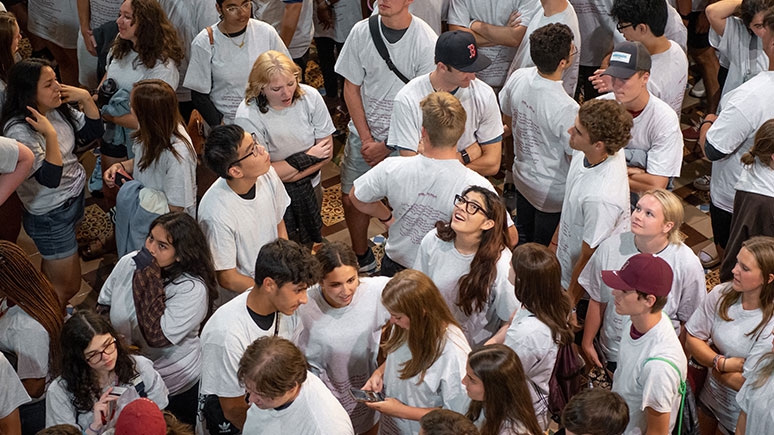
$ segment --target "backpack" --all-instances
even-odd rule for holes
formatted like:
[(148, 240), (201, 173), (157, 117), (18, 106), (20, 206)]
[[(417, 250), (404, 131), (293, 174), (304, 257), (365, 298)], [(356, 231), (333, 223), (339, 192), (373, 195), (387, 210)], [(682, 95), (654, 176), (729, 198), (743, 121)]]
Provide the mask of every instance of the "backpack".
[[(681, 400), (675, 427), (672, 432), (672, 435), (699, 435), (698, 418), (698, 414), (694, 395), (689, 384), (681, 379), (678, 390), (681, 396)], [(673, 368), (678, 372), (679, 379), (682, 375), (676, 364), (665, 358), (657, 357), (653, 357), (645, 360), (644, 364), (652, 360), (656, 360), (668, 363)]]
[(560, 345), (557, 354), (557, 358), (549, 383), (548, 408), (552, 415), (556, 418), (560, 416), (565, 406), (574, 395), (581, 391), (584, 385), (583, 378), (585, 363), (583, 359), (580, 355), (574, 342), (564, 345)]

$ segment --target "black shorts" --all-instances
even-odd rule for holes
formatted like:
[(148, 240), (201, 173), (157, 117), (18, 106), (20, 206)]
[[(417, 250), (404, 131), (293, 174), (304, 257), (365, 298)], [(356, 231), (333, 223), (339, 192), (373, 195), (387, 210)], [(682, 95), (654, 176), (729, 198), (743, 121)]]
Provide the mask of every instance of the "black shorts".
[(699, 49), (706, 48), (710, 46), (708, 38), (709, 33), (696, 33), (696, 26), (700, 15), (706, 13), (703, 11), (696, 11), (691, 13), (688, 15), (687, 34), (687, 46), (690, 48)]

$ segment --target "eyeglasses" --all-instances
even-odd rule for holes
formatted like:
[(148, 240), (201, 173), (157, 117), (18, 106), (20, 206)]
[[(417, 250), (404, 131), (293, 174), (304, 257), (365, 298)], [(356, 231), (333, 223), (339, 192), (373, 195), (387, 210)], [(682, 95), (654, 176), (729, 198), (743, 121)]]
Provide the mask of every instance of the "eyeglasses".
[(227, 7), (224, 9), (227, 13), (232, 14), (237, 14), (240, 10), (245, 11), (251, 11), (252, 9), (252, 1), (248, 1), (238, 6), (235, 5)]
[(577, 47), (578, 46), (573, 45), (572, 48), (572, 49), (569, 55), (569, 58), (571, 58), (576, 55), (577, 55), (579, 51)]
[(633, 27), (634, 24), (632, 23), (624, 24), (618, 23), (616, 26), (617, 31), (621, 33), (624, 31), (622, 30), (630, 27)]
[(482, 207), (471, 200), (469, 200), (460, 195), (456, 194), (454, 200), (454, 205), (459, 207), (465, 210), (468, 214), (472, 215), (481, 212), (485, 217), (490, 218), (489, 214)]
[(237, 164), (251, 156), (258, 156), (264, 153), (265, 149), (258, 143), (255, 133), (251, 133), (251, 136), (253, 143), (249, 153), (235, 161), (230, 164), (229, 167), (235, 166)]
[(116, 340), (114, 337), (111, 342), (102, 348), (102, 350), (93, 352), (89, 355), (85, 357), (86, 361), (92, 364), (96, 364), (103, 360), (104, 355), (109, 355), (114, 354), (117, 348)]

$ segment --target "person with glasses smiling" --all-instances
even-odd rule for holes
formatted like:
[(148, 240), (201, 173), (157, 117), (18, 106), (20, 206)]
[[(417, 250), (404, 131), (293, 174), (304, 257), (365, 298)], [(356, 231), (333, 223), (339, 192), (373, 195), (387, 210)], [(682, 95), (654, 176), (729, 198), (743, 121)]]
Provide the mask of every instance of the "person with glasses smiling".
[[(363, 213), (377, 218), (391, 230), (386, 244), (381, 273), (384, 276), (391, 276), (401, 270), (414, 265), (422, 238), (431, 231), (437, 221), (450, 219), (454, 210), (451, 198), (465, 188), (472, 185), (481, 186), (493, 192), (494, 188), (488, 180), (465, 166), (458, 160), (456, 146), (465, 126), (467, 115), (459, 100), (447, 92), (435, 92), (422, 99), (422, 140), (424, 147), (422, 154), (409, 157), (389, 157), (356, 180), (349, 196), (355, 206)], [(509, 228), (512, 243), (517, 238), (515, 228)], [(386, 197), (393, 209), (389, 209), (380, 201)], [(513, 225), (510, 216), (506, 215), (509, 227)]]
[(509, 281), (511, 253), (509, 249), (509, 238), (505, 216), (505, 205), (497, 194), (479, 186), (470, 186), (460, 194), (454, 196), (454, 211), (451, 220), (437, 222), (435, 230), (428, 233), (421, 242), (414, 267), (428, 275), (435, 283), (473, 349), (484, 344), (511, 316), (518, 308), (518, 303), (512, 290), (513, 283)]
[(203, 29), (194, 39), (191, 45), (190, 61), (184, 82), (184, 86), (192, 91), (192, 101), (194, 108), (200, 112), (208, 124), (212, 127), (233, 122), (237, 108), (244, 98), (249, 74), (254, 61), (263, 53), (269, 50), (277, 50), (289, 56), (288, 50), (277, 32), (270, 24), (251, 18), (252, 0), (216, 0), (216, 8), (221, 18), (217, 24)]
[(265, 148), (252, 136), (236, 125), (227, 125), (214, 128), (205, 145), (205, 163), (219, 177), (203, 196), (199, 206), (198, 220), (207, 238), (213, 257), (220, 293), (219, 306), (253, 286), (254, 262), (262, 246), (278, 238), (288, 238), (283, 217), (290, 200), (281, 180), (271, 165), (270, 157)]
[(77, 425), (86, 435), (99, 435), (115, 415), (114, 403), (120, 395), (110, 395), (114, 388), (131, 389), (138, 395), (152, 400), (162, 409), (168, 405), (168, 390), (160, 375), (156, 372), (151, 361), (145, 357), (132, 354), (108, 321), (92, 311), (77, 311), (64, 324), (61, 336), (61, 343), (63, 351), (62, 374), (50, 384), (47, 395), (46, 410), (46, 427), (61, 424)]

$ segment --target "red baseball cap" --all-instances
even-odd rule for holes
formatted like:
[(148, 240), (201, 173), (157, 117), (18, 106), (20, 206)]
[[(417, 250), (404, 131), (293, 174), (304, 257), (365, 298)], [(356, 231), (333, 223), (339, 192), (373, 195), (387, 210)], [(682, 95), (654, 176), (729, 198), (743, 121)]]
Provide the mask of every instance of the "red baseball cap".
[(661, 258), (654, 255), (641, 253), (629, 258), (620, 270), (608, 270), (602, 271), (602, 278), (605, 283), (613, 289), (628, 291), (638, 291), (656, 296), (664, 296), (668, 295), (671, 289), (673, 280), (673, 271), (669, 264)]
[(115, 435), (166, 435), (167, 428), (165, 419), (159, 407), (152, 401), (146, 398), (139, 398), (126, 405), (121, 411), (115, 425)]

